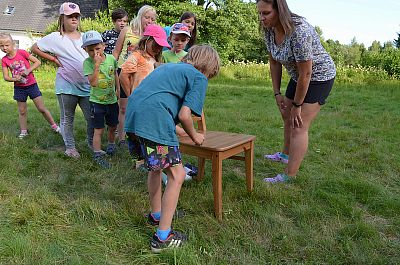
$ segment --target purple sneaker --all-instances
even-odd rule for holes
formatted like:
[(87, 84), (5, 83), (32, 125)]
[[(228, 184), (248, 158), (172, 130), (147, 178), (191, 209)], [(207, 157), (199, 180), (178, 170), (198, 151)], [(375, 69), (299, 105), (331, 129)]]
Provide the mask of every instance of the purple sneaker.
[(282, 173), (280, 175), (279, 173), (276, 177), (272, 178), (264, 178), (263, 181), (265, 182), (272, 183), (289, 182), (291, 179), (286, 174)]
[(285, 164), (288, 164), (288, 159), (286, 159), (281, 156), (282, 154), (281, 152), (277, 152), (277, 153), (270, 155), (268, 154), (263, 156), (266, 158), (266, 159), (277, 162), (281, 162)]

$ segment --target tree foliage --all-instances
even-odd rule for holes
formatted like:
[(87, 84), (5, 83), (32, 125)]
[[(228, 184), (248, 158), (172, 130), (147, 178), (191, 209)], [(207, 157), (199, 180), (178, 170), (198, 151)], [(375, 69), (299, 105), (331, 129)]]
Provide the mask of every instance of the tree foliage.
[[(157, 23), (163, 26), (171, 25), (177, 21), (183, 12), (190, 11), (196, 14), (198, 23), (198, 43), (207, 43), (216, 48), (224, 62), (233, 61), (252, 61), (256, 62), (267, 61), (267, 54), (260, 29), (254, 1), (234, 0), (216, 0), (212, 1), (204, 0), (193, 1), (188, 0), (109, 0), (110, 10), (121, 7), (127, 10), (129, 14), (129, 19), (133, 18), (142, 5), (147, 4), (154, 6), (158, 14)], [(346, 65), (381, 68), (393, 76), (400, 77), (400, 32), (394, 42), (387, 42), (382, 45), (379, 41), (375, 41), (367, 48), (354, 38), (349, 45), (331, 39), (325, 40), (321, 27), (315, 26), (321, 42), (338, 66), (348, 66)], [(83, 19), (81, 25), (81, 31), (93, 29), (101, 32), (112, 27), (111, 18), (105, 13), (99, 13), (96, 19)], [(47, 33), (57, 30), (56, 22), (48, 27)]]
[(400, 49), (400, 32), (396, 33), (398, 34), (397, 39), (394, 39), (394, 43), (397, 48)]

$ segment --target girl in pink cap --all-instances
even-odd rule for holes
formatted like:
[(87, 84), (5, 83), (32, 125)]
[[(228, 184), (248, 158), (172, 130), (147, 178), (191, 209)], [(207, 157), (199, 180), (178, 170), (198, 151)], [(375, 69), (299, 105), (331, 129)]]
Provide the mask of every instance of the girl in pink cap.
[[(163, 47), (169, 48), (170, 46), (167, 41), (167, 37), (163, 28), (158, 25), (152, 24), (147, 26), (136, 48), (121, 67), (120, 77), (121, 90), (123, 89), (128, 98), (133, 91), (141, 82), (147, 76), (154, 70), (156, 63), (160, 63), (162, 59), (162, 51)], [(128, 149), (132, 155), (135, 148), (132, 143), (132, 142), (128, 137)], [(136, 167), (143, 161), (137, 161), (139, 159), (136, 157)]]
[(88, 56), (85, 50), (81, 48), (82, 44), (81, 34), (78, 30), (81, 15), (79, 6), (76, 3), (66, 2), (60, 6), (59, 27), (59, 31), (50, 34), (44, 37), (32, 46), (32, 52), (47, 60), (54, 62), (58, 67), (55, 83), (55, 89), (60, 109), (60, 123), (61, 131), (66, 148), (65, 155), (74, 158), (79, 158), (80, 154), (76, 148), (74, 136), (74, 123), (75, 111), (78, 103), (82, 111), (87, 122), (87, 138), (88, 144), (92, 149), (93, 137), (93, 128), (90, 123), (90, 105), (89, 101), (90, 91), (90, 85), (88, 79), (83, 73), (83, 62)]
[(121, 67), (120, 80), (125, 93), (128, 97), (132, 92), (149, 73), (154, 70), (155, 63), (161, 61), (161, 56), (163, 47), (170, 47), (167, 41), (167, 37), (165, 32), (161, 26), (153, 24), (147, 26), (136, 48)]

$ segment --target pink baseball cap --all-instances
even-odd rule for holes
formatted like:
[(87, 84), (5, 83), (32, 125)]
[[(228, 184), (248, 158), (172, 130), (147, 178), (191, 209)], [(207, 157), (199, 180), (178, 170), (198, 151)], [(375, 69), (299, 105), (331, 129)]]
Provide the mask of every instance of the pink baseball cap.
[(80, 9), (78, 5), (74, 3), (70, 2), (65, 2), (60, 6), (60, 10), (59, 11), (60, 15), (70, 15), (76, 13), (81, 14), (80, 11)]
[(149, 36), (153, 37), (157, 44), (161, 45), (160, 46), (169, 48), (171, 47), (167, 41), (167, 37), (166, 33), (162, 27), (158, 25), (154, 24), (151, 24), (147, 26), (144, 31), (143, 36)]

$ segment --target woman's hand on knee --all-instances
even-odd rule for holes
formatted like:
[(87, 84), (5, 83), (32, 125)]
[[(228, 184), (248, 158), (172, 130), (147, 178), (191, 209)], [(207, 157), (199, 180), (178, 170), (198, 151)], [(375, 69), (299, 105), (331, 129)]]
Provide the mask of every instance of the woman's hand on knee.
[(292, 107), (291, 110), (291, 114), (290, 118), (291, 122), (291, 127), (294, 128), (301, 128), (303, 124), (303, 123), (301, 115), (301, 107)]

